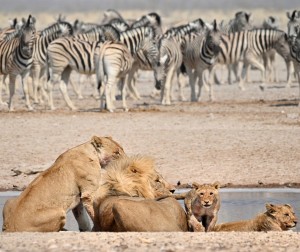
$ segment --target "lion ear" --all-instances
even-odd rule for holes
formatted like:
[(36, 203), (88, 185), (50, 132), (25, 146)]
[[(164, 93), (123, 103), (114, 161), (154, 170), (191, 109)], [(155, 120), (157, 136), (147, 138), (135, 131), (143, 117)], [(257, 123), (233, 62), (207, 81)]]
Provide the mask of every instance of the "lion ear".
[(197, 190), (201, 185), (199, 183), (195, 182), (193, 182), (192, 185), (193, 188)]
[(93, 136), (91, 140), (92, 144), (97, 148), (100, 148), (102, 145), (102, 141), (101, 137), (95, 136)]
[(285, 204), (283, 205), (291, 209), (293, 207), (289, 204)]
[(212, 185), (216, 188), (214, 189), (218, 189), (222, 186), (221, 185), (219, 182), (216, 182)]
[(273, 204), (268, 204), (267, 202), (266, 207), (267, 211), (272, 214), (273, 213), (275, 212), (274, 206), (275, 207)]

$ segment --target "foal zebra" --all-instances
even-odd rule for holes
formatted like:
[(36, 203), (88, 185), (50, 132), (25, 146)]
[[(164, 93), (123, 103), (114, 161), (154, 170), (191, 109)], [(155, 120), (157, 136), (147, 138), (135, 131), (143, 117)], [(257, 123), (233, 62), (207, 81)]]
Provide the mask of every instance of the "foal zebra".
[[(9, 75), (9, 86), (10, 94), (8, 107), (11, 112), (13, 109), (13, 98), (15, 91), (15, 83), (17, 75), (21, 75), (22, 81), (22, 85), (24, 90), (27, 108), (31, 111), (33, 109), (30, 103), (29, 98), (28, 89), (28, 85), (27, 81), (24, 81), (24, 77), (28, 72), (32, 64), (33, 59), (32, 58), (34, 41), (35, 37), (35, 20), (30, 14), (27, 21), (24, 25), (19, 31), (13, 38), (8, 38), (9, 36), (4, 39), (0, 41), (0, 75)], [(2, 90), (2, 82), (0, 88)]]

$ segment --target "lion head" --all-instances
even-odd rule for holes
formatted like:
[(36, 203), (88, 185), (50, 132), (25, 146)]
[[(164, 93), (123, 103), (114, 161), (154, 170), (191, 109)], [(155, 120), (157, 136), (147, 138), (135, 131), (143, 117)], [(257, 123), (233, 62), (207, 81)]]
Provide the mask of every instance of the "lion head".
[(135, 197), (142, 197), (150, 199), (153, 199), (159, 196), (169, 194), (174, 191), (174, 187), (169, 184), (155, 168), (153, 159), (149, 157), (137, 155), (132, 157), (123, 157), (117, 160), (111, 162), (106, 168), (106, 173), (104, 179), (106, 188), (107, 188), (108, 195), (127, 195)]
[(273, 218), (275, 219), (275, 220), (281, 228), (283, 230), (287, 230), (296, 226), (297, 222), (298, 221), (293, 209), (289, 204), (280, 205), (266, 204), (267, 214)]
[(114, 160), (126, 155), (122, 147), (115, 141), (110, 137), (103, 137), (93, 136), (91, 140), (91, 143), (95, 148), (98, 154), (100, 162), (101, 168), (105, 168), (110, 161)]
[(213, 184), (199, 184), (195, 182), (192, 185), (194, 189), (196, 192), (196, 200), (200, 203), (202, 207), (207, 208), (209, 208), (214, 205), (219, 201), (219, 191), (220, 185), (217, 181)]

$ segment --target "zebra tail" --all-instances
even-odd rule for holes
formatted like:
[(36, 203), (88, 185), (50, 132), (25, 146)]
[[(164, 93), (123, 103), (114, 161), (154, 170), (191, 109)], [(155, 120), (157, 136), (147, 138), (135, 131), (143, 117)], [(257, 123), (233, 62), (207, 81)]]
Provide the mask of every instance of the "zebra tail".
[(111, 44), (109, 43), (105, 43), (100, 46), (99, 53), (97, 54), (96, 52), (95, 57), (95, 62), (96, 62), (95, 66), (96, 66), (98, 70), (97, 77), (98, 82), (98, 86), (97, 87), (99, 91), (101, 87), (103, 82), (104, 82), (106, 73), (105, 74), (104, 56), (108, 44)]
[(46, 55), (46, 64), (47, 78), (47, 83), (50, 79), (50, 72), (49, 65), (49, 61), (48, 52)]

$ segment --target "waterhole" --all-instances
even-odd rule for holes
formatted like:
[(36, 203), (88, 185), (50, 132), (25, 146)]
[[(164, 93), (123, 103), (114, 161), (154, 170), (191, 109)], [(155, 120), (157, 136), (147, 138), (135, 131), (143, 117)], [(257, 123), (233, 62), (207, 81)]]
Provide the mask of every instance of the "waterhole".
[[(256, 215), (265, 211), (265, 203), (280, 204), (288, 204), (292, 205), (298, 218), (300, 218), (300, 189), (283, 188), (261, 189), (229, 189), (225, 188), (220, 190), (221, 206), (218, 216), (218, 223), (242, 220), (253, 218)], [(0, 210), (2, 212), (5, 201), (10, 198), (17, 196), (22, 192), (10, 191), (5, 192), (0, 192)], [(78, 231), (78, 226), (71, 212), (67, 213), (67, 220), (65, 228), (68, 230)], [(292, 230), (300, 232), (300, 224)], [(186, 189), (180, 189), (174, 193), (180, 193), (186, 191)], [(3, 218), (1, 213), (0, 226), (2, 227)], [(183, 207), (183, 201), (180, 202)]]

